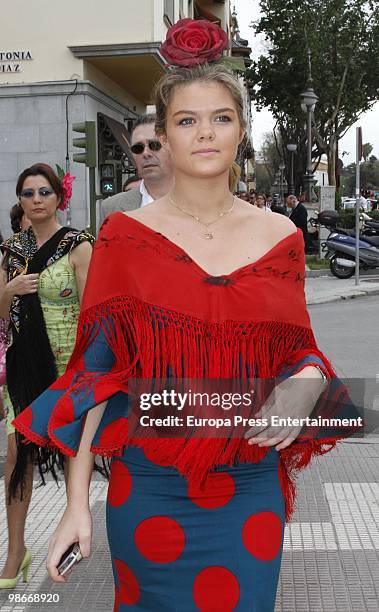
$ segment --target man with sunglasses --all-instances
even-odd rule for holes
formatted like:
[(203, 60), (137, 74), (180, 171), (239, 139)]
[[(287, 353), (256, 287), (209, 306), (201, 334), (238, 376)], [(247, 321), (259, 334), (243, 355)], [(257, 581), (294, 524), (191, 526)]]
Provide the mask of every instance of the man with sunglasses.
[(171, 159), (169, 153), (161, 144), (155, 133), (155, 114), (147, 114), (139, 117), (133, 127), (131, 135), (131, 149), (134, 159), (138, 175), (142, 180), (139, 187), (128, 191), (117, 194), (104, 200), (101, 205), (100, 214), (100, 224), (111, 212), (134, 210), (162, 197), (172, 188), (173, 177)]

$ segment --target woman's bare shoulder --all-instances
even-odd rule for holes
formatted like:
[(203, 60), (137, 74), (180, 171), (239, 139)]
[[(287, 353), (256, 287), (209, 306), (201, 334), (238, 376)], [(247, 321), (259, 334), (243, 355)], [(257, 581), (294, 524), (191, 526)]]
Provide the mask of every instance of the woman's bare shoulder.
[(297, 229), (293, 222), (289, 218), (282, 214), (272, 212), (268, 212), (260, 209), (255, 206), (243, 202), (244, 207), (240, 207), (243, 212), (244, 221), (251, 226), (249, 227), (254, 227), (255, 231), (266, 236), (270, 242), (275, 243), (283, 239), (292, 234), (296, 234)]
[(278, 241), (285, 238), (290, 235), (297, 233), (297, 228), (293, 222), (289, 218), (282, 214), (276, 213), (266, 215), (269, 217), (268, 222), (269, 227), (271, 231), (273, 238), (276, 238)]

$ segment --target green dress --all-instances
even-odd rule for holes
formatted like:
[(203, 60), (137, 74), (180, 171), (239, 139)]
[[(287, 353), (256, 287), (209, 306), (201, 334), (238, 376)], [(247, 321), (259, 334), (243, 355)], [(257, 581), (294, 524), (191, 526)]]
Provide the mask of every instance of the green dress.
[[(38, 292), (44, 317), (46, 328), (50, 343), (56, 362), (58, 377), (63, 374), (75, 344), (77, 325), (80, 309), (79, 297), (76, 282), (75, 273), (69, 261), (69, 252), (42, 271), (39, 278)], [(3, 392), (8, 434), (16, 432), (11, 424), (14, 418), (14, 412), (5, 384)]]

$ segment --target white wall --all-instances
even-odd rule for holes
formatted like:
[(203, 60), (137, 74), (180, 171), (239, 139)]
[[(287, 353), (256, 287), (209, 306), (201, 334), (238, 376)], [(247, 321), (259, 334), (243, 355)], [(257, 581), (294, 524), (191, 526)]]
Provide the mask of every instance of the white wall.
[(73, 56), (67, 46), (118, 44), (138, 42), (151, 42), (162, 38), (154, 38), (163, 31), (162, 11), (158, 12), (163, 0), (84, 0), (66, 0), (59, 2), (48, 0), (13, 0), (6, 5), (6, 17), (0, 21), (0, 52), (27, 50), (31, 52), (33, 59), (22, 62), (0, 61), (0, 64), (19, 63), (22, 71), (18, 73), (0, 72), (0, 84), (7, 83), (35, 82), (71, 79), (74, 74), (83, 79), (83, 62)]

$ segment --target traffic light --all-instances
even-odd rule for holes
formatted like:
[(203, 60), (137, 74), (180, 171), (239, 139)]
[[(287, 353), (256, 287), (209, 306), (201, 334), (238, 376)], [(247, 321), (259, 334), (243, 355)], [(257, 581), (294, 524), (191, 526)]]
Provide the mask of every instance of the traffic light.
[(85, 150), (80, 153), (73, 153), (73, 161), (80, 163), (84, 163), (88, 168), (96, 168), (96, 121), (86, 121), (79, 123), (74, 123), (72, 127), (73, 131), (84, 135), (79, 138), (73, 138), (73, 146), (83, 149)]
[(108, 162), (104, 164), (101, 164), (99, 168), (100, 172), (100, 187), (102, 195), (105, 197), (113, 195), (116, 193), (116, 169), (117, 163), (114, 161), (108, 160)]

